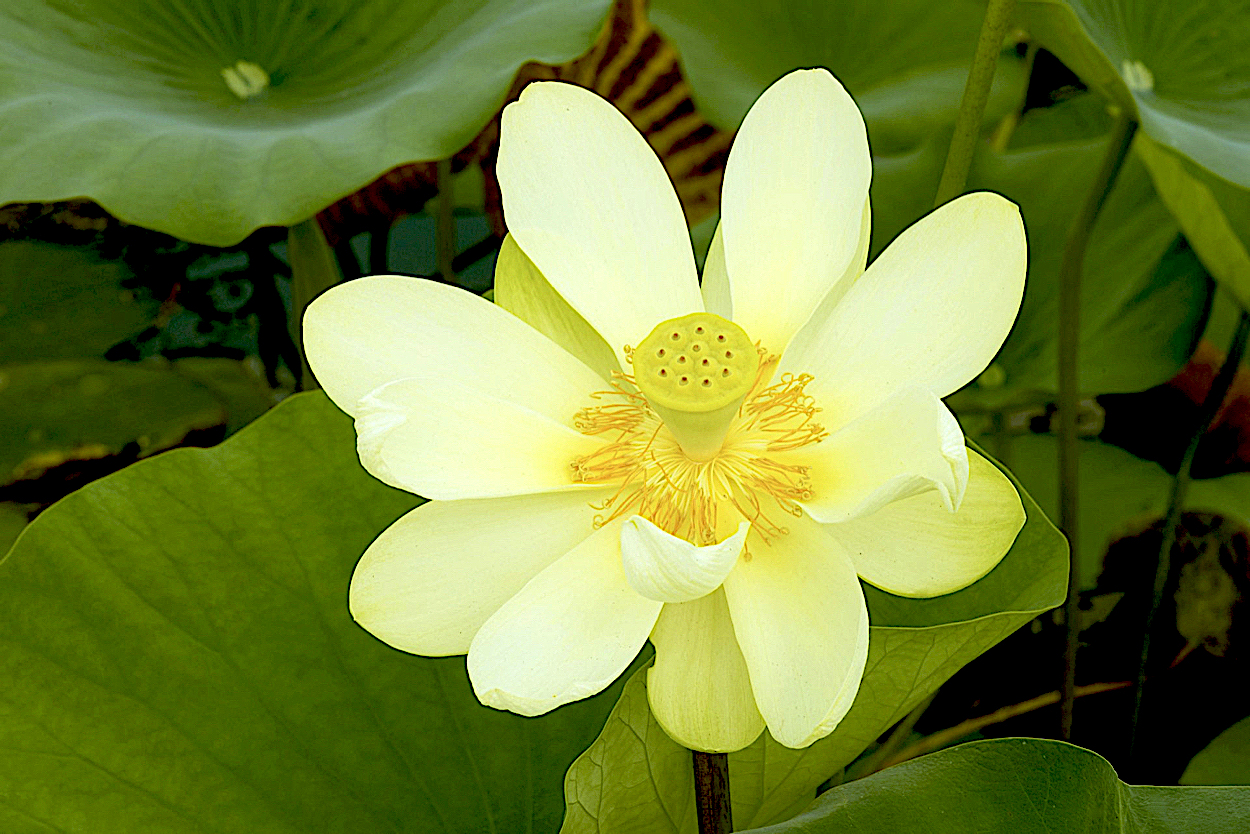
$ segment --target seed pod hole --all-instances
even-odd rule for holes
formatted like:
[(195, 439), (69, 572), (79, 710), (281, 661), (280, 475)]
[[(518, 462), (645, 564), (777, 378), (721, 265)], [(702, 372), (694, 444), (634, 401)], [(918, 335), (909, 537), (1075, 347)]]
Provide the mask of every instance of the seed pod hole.
[(664, 357), (666, 354), (666, 350), (662, 348), (660, 348), (657, 352), (657, 356), (660, 357)]
[(711, 387), (712, 383), (711, 379), (706, 378), (702, 380), (702, 386), (706, 388)]

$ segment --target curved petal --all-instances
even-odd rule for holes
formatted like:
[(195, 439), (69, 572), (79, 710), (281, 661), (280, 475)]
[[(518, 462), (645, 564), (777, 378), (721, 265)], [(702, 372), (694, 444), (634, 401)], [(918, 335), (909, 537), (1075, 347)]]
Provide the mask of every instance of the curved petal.
[(613, 372), (621, 370), (615, 353), (598, 332), (559, 295), (509, 234), (504, 240), (497, 258), (494, 279), (495, 300), (497, 304), (549, 338), (585, 364), (605, 380), (610, 380)]
[(826, 412), (822, 417), (835, 425), (843, 425), (906, 385), (921, 385), (943, 398), (976, 377), (991, 362), (1010, 330), (1021, 303), (1027, 257), (1024, 230), (1017, 205), (993, 193), (978, 192), (961, 196), (933, 211), (898, 236), (826, 315), (812, 317), (795, 336), (779, 367), (779, 373), (809, 373), (815, 377), (807, 389)]
[(671, 182), (655, 153), (625, 116), (594, 92), (562, 82), (536, 82), (526, 87), (519, 99), (504, 109), (497, 170), (503, 198), (505, 220), (513, 237), (558, 293), (606, 339), (626, 368), (625, 345), (637, 345), (660, 321), (702, 310), (692, 249), (682, 209)]
[(709, 546), (699, 546), (667, 533), (645, 518), (635, 515), (625, 521), (621, 534), (622, 567), (630, 584), (641, 596), (662, 602), (683, 603), (705, 596), (718, 588), (737, 562), (750, 527), (749, 521), (740, 523), (736, 533), (720, 542)]
[(468, 673), (478, 700), (489, 706), (531, 716), (543, 714), (562, 705), (598, 693), (619, 676), (639, 652), (655, 624), (663, 604), (643, 598), (631, 589), (621, 569), (619, 544), (620, 524), (606, 525), (537, 575), (483, 624), (472, 641), (468, 656)]
[(814, 519), (823, 522), (840, 522), (874, 513), (891, 502), (933, 489), (939, 503), (953, 510), (961, 501), (968, 478), (968, 456), (963, 434), (954, 416), (936, 396), (920, 388), (906, 388), (822, 441), (784, 455), (784, 462), (808, 466), (813, 496), (800, 503)]
[(478, 500), (428, 502), (406, 514), (381, 533), (364, 553), (352, 576), (349, 595), (351, 615), (361, 626), (391, 646), (414, 654), (437, 656), (467, 653), (471, 640), (485, 620), (542, 570), (592, 534), (596, 510), (590, 505), (612, 493), (609, 488), (601, 493), (581, 491)]
[(588, 394), (602, 388), (602, 380), (579, 360), (511, 314), (468, 291), (424, 279), (401, 276), (369, 276), (330, 289), (310, 304), (303, 318), (303, 338), (308, 361), (318, 381), (339, 408), (356, 417), (359, 400), (384, 384), (419, 374), (470, 388), (524, 407), (568, 425)]
[(821, 300), (850, 271), (852, 280), (863, 267), (852, 269), (862, 235), (864, 208), (871, 178), (871, 160), (863, 117), (847, 92), (826, 69), (792, 71), (769, 87), (752, 106), (734, 139), (726, 165), (721, 205), (725, 261), (732, 291), (734, 320), (773, 354), (780, 354)]
[(433, 381), (426, 377), (412, 377), (387, 384), (362, 398), (356, 410), (357, 449), (362, 465), (375, 477), (392, 486), (432, 499), (447, 500), (494, 497), (577, 488), (571, 465), (574, 459), (602, 447), (604, 440), (584, 435), (533, 411), (464, 386)]
[(734, 634), (724, 592), (719, 590), (692, 602), (665, 605), (651, 635), (656, 651), (655, 663), (647, 673), (647, 696), (653, 714), (668, 735), (683, 746), (707, 752), (732, 752), (750, 745), (764, 729), (764, 721), (755, 705), (746, 665)]
[(992, 570), (1010, 549), (1026, 518), (1019, 494), (1009, 479), (993, 464), (970, 449), (968, 487), (958, 511), (952, 513), (933, 491), (888, 504), (875, 513), (843, 523), (826, 525), (825, 530), (845, 546), (861, 578), (890, 593), (910, 597), (931, 597), (955, 592), (979, 580)]
[(753, 558), (741, 560), (724, 585), (734, 630), (748, 668), (756, 704), (775, 739), (787, 747), (802, 748), (829, 734), (847, 713), (859, 688), (867, 657), (869, 633), (866, 603), (854, 567), (841, 545), (806, 516), (791, 523), (789, 532), (765, 544), (754, 536), (748, 545)]
[(721, 224), (718, 223), (709, 246), (701, 279), (701, 291), (706, 311), (732, 321), (732, 297), (726, 268)]

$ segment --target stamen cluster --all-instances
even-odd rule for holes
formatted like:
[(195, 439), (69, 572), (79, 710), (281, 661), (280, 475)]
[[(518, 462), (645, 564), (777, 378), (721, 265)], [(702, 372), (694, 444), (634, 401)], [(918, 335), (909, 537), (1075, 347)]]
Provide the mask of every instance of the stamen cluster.
[(639, 514), (670, 534), (699, 545), (711, 544), (731, 534), (743, 518), (765, 539), (787, 534), (788, 528), (772, 517), (778, 509), (797, 518), (802, 512), (797, 503), (812, 496), (807, 467), (778, 460), (778, 455), (822, 440), (828, 433), (813, 419), (818, 409), (804, 390), (811, 376), (786, 374), (773, 384), (767, 384), (776, 366), (776, 357), (762, 358), (760, 369), (755, 385), (731, 425), (720, 452), (708, 460), (696, 461), (688, 457), (628, 374), (616, 373), (611, 390), (596, 393), (593, 397), (611, 401), (579, 411), (573, 424), (586, 435), (609, 435), (612, 441), (592, 454), (576, 458), (571, 464), (575, 481), (592, 484), (620, 484), (616, 493), (595, 508), (605, 511), (595, 519), (596, 528), (624, 515)]

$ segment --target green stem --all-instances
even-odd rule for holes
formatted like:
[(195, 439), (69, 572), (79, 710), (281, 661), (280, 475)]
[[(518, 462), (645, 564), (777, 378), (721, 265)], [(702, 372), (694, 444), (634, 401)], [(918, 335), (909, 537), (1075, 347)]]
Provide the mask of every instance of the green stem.
[(1016, 0), (989, 0), (972, 63), (966, 83), (950, 146), (937, 191), (935, 206), (939, 206), (962, 193), (965, 188), (999, 56)]
[(288, 228), (288, 256), (292, 270), (291, 301), (289, 312), (288, 327), (293, 341), (299, 350), (301, 365), (301, 389), (310, 390), (318, 387), (309, 367), (303, 347), (301, 327), (303, 313), (308, 304), (322, 292), (340, 282), (342, 277), (334, 251), (329, 246), (317, 220), (313, 217)]
[(733, 829), (727, 753), (710, 753), (694, 750), (693, 757), (694, 780), (699, 834), (730, 834)]
[(451, 159), (441, 159), (436, 164), (436, 180), (438, 191), (436, 202), (436, 235), (435, 235), (437, 267), (440, 279), (446, 283), (455, 283), (454, 259), (455, 251), (454, 192), (451, 180)]
[(1062, 740), (1070, 739), (1076, 686), (1076, 656), (1079, 637), (1079, 617), (1080, 563), (1078, 509), (1079, 487), (1078, 451), (1078, 427), (1080, 387), (1078, 369), (1080, 290), (1083, 260), (1095, 220), (1112, 187), (1129, 149), (1137, 124), (1125, 114), (1117, 120), (1100, 169), (1069, 231), (1059, 269), (1059, 323), (1058, 382), (1060, 527), (1067, 537), (1070, 550), (1068, 593), (1063, 615), (1066, 634), (1063, 685), (1061, 689), (1060, 732)]
[(1136, 751), (1138, 733), (1152, 632), (1171, 569), (1171, 554), (1175, 546), (1188, 487), (1191, 480), (1190, 470), (1198, 448), (1209, 427), (1214, 421), (1233, 383), (1244, 356), (1250, 331), (1250, 312), (1242, 311), (1228, 354), (1202, 404), (1195, 429), (1185, 449), (1178, 469), (1173, 481), (1154, 578), (1152, 598), (1143, 630), (1136, 680), (1129, 749), (1130, 760)]

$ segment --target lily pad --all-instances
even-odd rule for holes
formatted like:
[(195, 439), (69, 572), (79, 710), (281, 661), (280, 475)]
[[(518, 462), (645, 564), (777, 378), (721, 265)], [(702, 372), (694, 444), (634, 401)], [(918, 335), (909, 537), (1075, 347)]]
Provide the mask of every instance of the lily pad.
[[(866, 673), (852, 709), (831, 736), (800, 750), (782, 747), (766, 731), (754, 744), (728, 757), (735, 820), (740, 829), (764, 825), (791, 818), (813, 800), (817, 786), (861, 753), (878, 736), (967, 663), (1039, 613), (1060, 604), (1066, 593), (1067, 555), (1065, 541), (1022, 489), (1028, 519), (1011, 551), (988, 576), (962, 591), (929, 600), (903, 599), (866, 586), (872, 628)], [(666, 736), (647, 708), (643, 670), (633, 676), (598, 739), (570, 768), (565, 785), (567, 812), (562, 834), (661, 834), (683, 834), (696, 830), (690, 753)]]
[(176, 444), (192, 431), (222, 425), (227, 415), (222, 403), (205, 387), (172, 371), (167, 362), (124, 363), (93, 359), (75, 359), (0, 365), (0, 485), (37, 478), (48, 470), (70, 462), (100, 459), (120, 454), (132, 443), (131, 457), (143, 457)]
[(621, 685), (535, 720), (493, 710), (475, 701), (462, 658), (420, 659), (388, 648), (350, 621), (346, 591), (356, 559), (375, 535), (419, 500), (372, 480), (355, 460), (352, 423), (317, 392), (291, 398), (239, 434), (210, 450), (174, 450), (88, 485), (35, 518), (0, 567), (0, 621), (5, 624), (0, 663), (4, 710), (0, 726), (0, 829), (18, 834), (64, 831), (242, 834), (246, 833), (553, 831), (561, 816), (560, 782), (566, 767), (599, 729)]
[(123, 220), (208, 245), (232, 245), (260, 226), (296, 224), (404, 162), (446, 157), (469, 142), (501, 104), (517, 69), (528, 60), (558, 63), (580, 54), (592, 44), (608, 9), (609, 0), (449, 0), (299, 0), (282, 4), (245, 0), (143, 0), (122, 4), (106, 0), (9, 0), (0, 11), (0, 204), (90, 197)]
[(1219, 177), (1243, 188), (1250, 188), (1250, 70), (1250, 5), (1222, 0), (1187, 0), (1183, 3), (1152, 0), (1023, 0), (1017, 7), (1017, 20), (1034, 38), (1076, 72), (1082, 80), (1140, 120), (1142, 131), (1155, 141), (1173, 149)]
[(979, 741), (948, 749), (892, 767), (866, 778), (836, 787), (819, 797), (805, 813), (779, 825), (757, 830), (753, 834), (830, 834), (853, 831), (859, 834), (893, 834), (900, 831), (922, 831), (928, 834), (1046, 834), (1081, 831), (1090, 834), (1143, 834), (1157, 832), (1205, 834), (1240, 834), (1250, 816), (1250, 789), (1189, 788), (1128, 785), (1119, 779), (1109, 762), (1091, 751), (1058, 741), (1019, 738)]
[(110, 347), (134, 335), (152, 321), (157, 305), (149, 299), (139, 299), (122, 285), (133, 273), (119, 261), (103, 259), (87, 248), (62, 246), (36, 241), (17, 240), (0, 243), (0, 363), (102, 356)]

